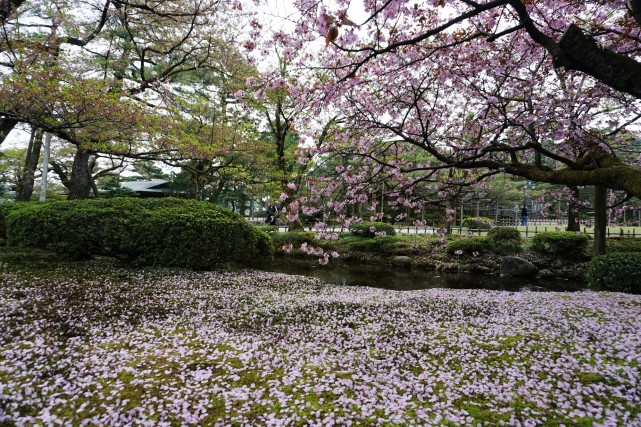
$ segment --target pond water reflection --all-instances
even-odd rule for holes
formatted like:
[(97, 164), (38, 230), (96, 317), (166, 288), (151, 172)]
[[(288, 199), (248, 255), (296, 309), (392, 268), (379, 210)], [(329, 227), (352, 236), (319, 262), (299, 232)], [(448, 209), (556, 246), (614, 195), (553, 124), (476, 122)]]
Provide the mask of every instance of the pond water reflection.
[(307, 260), (277, 259), (272, 264), (263, 269), (267, 271), (318, 278), (329, 283), (354, 286), (367, 286), (395, 290), (413, 290), (433, 288), (478, 289), (514, 291), (559, 291), (572, 292), (586, 289), (586, 283), (579, 281), (559, 280), (513, 277), (505, 277), (475, 273), (444, 272), (414, 268), (409, 269), (370, 265), (335, 264), (326, 266), (321, 266)]

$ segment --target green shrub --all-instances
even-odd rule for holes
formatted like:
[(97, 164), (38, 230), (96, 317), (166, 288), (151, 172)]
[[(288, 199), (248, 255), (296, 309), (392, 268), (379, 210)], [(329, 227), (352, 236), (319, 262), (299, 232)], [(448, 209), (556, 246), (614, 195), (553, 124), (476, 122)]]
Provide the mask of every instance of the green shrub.
[(588, 268), (588, 286), (592, 289), (634, 293), (638, 294), (641, 293), (641, 253), (612, 253), (593, 257)]
[(235, 262), (244, 263), (265, 261), (273, 256), (273, 246), (268, 235), (247, 223), (239, 215), (219, 206), (209, 203), (170, 198), (156, 199), (113, 198), (89, 200), (56, 202), (29, 206), (12, 212), (7, 217), (8, 245), (32, 246), (53, 250), (81, 260), (95, 254), (117, 256), (135, 265), (157, 265), (187, 267), (199, 269), (210, 268), (221, 262)]
[(488, 248), (488, 242), (486, 238), (482, 237), (470, 237), (468, 238), (458, 238), (451, 241), (447, 245), (447, 252), (450, 254), (456, 254), (459, 250), (464, 254), (470, 255), (476, 252), (480, 254), (486, 252)]
[(589, 240), (587, 235), (583, 234), (578, 234), (574, 232), (544, 232), (535, 235), (532, 241), (532, 249), (536, 252), (543, 254), (554, 255), (569, 259), (579, 259), (586, 256), (586, 252)]
[(272, 239), (276, 247), (292, 243), (295, 246), (299, 246), (304, 242), (311, 243), (315, 238), (315, 234), (312, 232), (299, 232), (296, 231), (292, 232), (281, 232), (272, 234)]
[(469, 229), (478, 230), (487, 230), (491, 229), (494, 225), (494, 221), (492, 219), (484, 217), (465, 217), (462, 222), (462, 226)]
[(488, 231), (487, 239), (489, 248), (495, 253), (503, 255), (510, 253), (518, 252), (522, 250), (522, 238), (518, 229), (510, 227), (496, 227)]
[(606, 242), (606, 250), (608, 253), (619, 252), (641, 252), (641, 239), (632, 239), (628, 238), (618, 239), (609, 238)]
[(266, 233), (277, 233), (279, 229), (280, 228), (276, 225), (256, 225), (255, 227), (262, 231)]
[(375, 237), (377, 233), (385, 232), (387, 236), (394, 236), (396, 233), (393, 225), (387, 223), (379, 222), (361, 222), (359, 223), (354, 223), (350, 224), (349, 231), (354, 234), (359, 236), (371, 238), (371, 237)]
[(9, 214), (17, 209), (21, 209), (25, 207), (30, 206), (30, 203), (16, 202), (7, 202), (3, 203), (0, 203), (0, 238), (5, 239), (7, 238), (6, 227), (6, 219)]
[(388, 236), (377, 236), (370, 238), (363, 238), (359, 236), (349, 236), (341, 237), (340, 244), (345, 247), (350, 251), (371, 252), (386, 252), (388, 253), (393, 252), (401, 246), (401, 240), (396, 236), (386, 235)]

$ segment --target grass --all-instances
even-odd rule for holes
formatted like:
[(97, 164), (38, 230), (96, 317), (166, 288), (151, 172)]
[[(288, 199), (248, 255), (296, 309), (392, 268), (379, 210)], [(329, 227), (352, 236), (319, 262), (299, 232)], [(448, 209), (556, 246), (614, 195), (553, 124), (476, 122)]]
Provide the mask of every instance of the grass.
[(0, 285), (0, 425), (144, 425), (333, 425), (392, 426), (425, 425), (561, 425), (638, 425), (641, 421), (641, 296), (587, 292), (573, 294), (434, 289), (404, 292), (328, 285), (314, 279), (247, 270), (203, 272), (174, 269), (130, 269), (106, 257), (81, 263), (67, 262), (49, 253), (5, 248), (0, 251), (3, 279)]

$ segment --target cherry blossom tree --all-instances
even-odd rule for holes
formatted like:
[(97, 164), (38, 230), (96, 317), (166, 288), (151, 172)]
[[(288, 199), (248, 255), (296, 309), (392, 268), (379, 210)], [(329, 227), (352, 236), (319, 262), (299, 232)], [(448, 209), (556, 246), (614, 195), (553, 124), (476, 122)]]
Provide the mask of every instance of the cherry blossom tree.
[[(491, 0), (485, 1), (459, 0), (433, 0), (421, 5), (402, 0), (379, 3), (374, 1), (364, 1), (365, 12), (370, 16), (362, 23), (372, 38), (364, 43), (349, 44), (356, 39), (354, 30), (347, 31), (340, 49), (356, 55), (348, 73), (354, 75), (358, 69), (380, 56), (405, 50), (409, 47), (422, 47), (432, 49), (446, 46), (463, 45), (471, 39), (481, 39), (497, 46), (489, 49), (498, 48), (516, 34), (525, 36), (548, 53), (555, 67), (582, 72), (619, 91), (641, 98), (641, 65), (637, 60), (639, 47), (638, 32), (641, 25), (641, 1), (610, 0), (606, 1), (544, 0)], [(356, 25), (346, 17), (351, 1), (337, 2), (336, 10), (326, 11), (323, 6), (307, 2), (302, 2), (304, 16), (312, 18), (317, 10), (318, 29), (334, 41), (345, 27)]]
[[(359, 21), (350, 14), (356, 4), (346, 1), (326, 5), (320, 2), (299, 2), (301, 18), (292, 33), (294, 49), (301, 65), (322, 67), (333, 72), (333, 78), (315, 91), (322, 107), (344, 114), (349, 135), (338, 139), (349, 143), (325, 147), (329, 154), (341, 150), (362, 158), (369, 171), (386, 170), (396, 177), (400, 201), (411, 206), (420, 187), (444, 192), (443, 186), (467, 185), (485, 181), (491, 176), (503, 172), (535, 181), (574, 186), (594, 186), (622, 191), (630, 196), (641, 197), (641, 177), (635, 132), (641, 115), (637, 55), (639, 51), (637, 2), (611, 1), (545, 1), (497, 0), (482, 2), (465, 0), (431, 1), (420, 4), (401, 0), (385, 2), (364, 1), (366, 17)], [(361, 193), (367, 193), (368, 177), (351, 170), (345, 180), (360, 176)], [(422, 161), (413, 161), (420, 150), (428, 156)], [(311, 41), (324, 38), (326, 47)]]
[[(568, 150), (580, 143), (584, 144), (582, 163), (556, 171), (523, 167), (518, 162), (486, 162), (485, 166), (506, 171), (533, 180), (576, 185), (604, 185), (641, 195), (636, 169), (612, 152), (612, 143), (630, 147), (619, 138), (612, 138), (636, 123), (639, 117), (639, 105), (637, 101), (579, 74), (558, 69), (558, 60), (551, 57), (533, 41), (534, 30), (525, 25), (534, 19), (553, 36), (565, 37), (566, 15), (587, 20), (586, 25), (596, 33), (596, 28), (609, 28), (601, 38), (621, 50), (633, 42), (633, 33), (639, 26), (628, 12), (616, 8), (625, 2), (548, 2), (493, 1), (482, 4), (470, 1), (439, 1), (422, 9), (405, 2), (390, 2), (380, 5), (366, 3), (365, 7), (371, 14), (361, 29), (341, 27), (334, 45), (323, 52), (322, 64), (335, 71), (335, 80), (324, 87), (325, 105), (337, 106), (348, 115), (355, 110), (361, 118), (379, 129), (385, 128), (391, 134), (397, 133), (399, 114), (405, 114), (404, 126), (417, 117), (431, 126), (422, 133), (413, 131), (414, 139), (443, 149), (430, 151), (440, 161), (452, 166), (452, 156), (443, 156), (443, 150), (457, 152), (457, 167), (484, 166), (478, 154), (471, 157), (465, 154), (479, 150), (467, 141), (463, 150), (457, 147), (481, 130), (485, 141), (509, 139), (513, 142), (520, 127), (535, 146), (517, 148), (521, 152), (534, 149), (551, 158), (559, 151)], [(318, 5), (312, 10), (306, 2), (308, 22), (303, 20), (299, 27), (313, 31), (310, 22), (318, 24), (313, 28), (322, 34), (329, 28), (339, 26), (348, 2), (333, 14)], [(545, 135), (534, 135), (532, 126), (545, 120), (549, 123), (554, 150), (542, 146)], [(514, 147), (485, 145), (486, 150), (494, 152), (514, 152)], [(587, 162), (598, 157), (599, 168), (584, 174)], [(615, 46), (614, 34), (625, 30), (627, 35)], [(455, 123), (456, 133), (445, 131), (453, 128), (446, 121)], [(584, 114), (579, 120), (575, 119), (575, 113)], [(433, 137), (439, 128), (438, 141)], [(392, 80), (395, 85), (383, 86)], [(413, 121), (415, 127), (422, 121)], [(515, 117), (521, 121), (517, 127)]]
[(305, 90), (306, 85), (313, 81), (322, 81), (322, 74), (307, 73), (305, 69), (290, 69), (291, 53), (287, 45), (289, 39), (285, 34), (277, 33), (274, 37), (276, 48), (274, 55), (276, 59), (273, 64), (263, 64), (261, 73), (246, 80), (246, 89), (237, 92), (236, 96), (245, 109), (254, 112), (265, 141), (270, 148), (266, 154), (272, 169), (265, 175), (273, 187), (272, 197), (278, 200), (281, 211), (285, 214), (280, 218), (287, 222), (290, 231), (301, 230), (303, 226), (300, 218), (301, 208), (307, 199), (304, 194), (309, 173), (315, 164), (314, 155), (324, 143), (337, 120), (336, 116), (315, 116), (318, 108), (314, 95)]

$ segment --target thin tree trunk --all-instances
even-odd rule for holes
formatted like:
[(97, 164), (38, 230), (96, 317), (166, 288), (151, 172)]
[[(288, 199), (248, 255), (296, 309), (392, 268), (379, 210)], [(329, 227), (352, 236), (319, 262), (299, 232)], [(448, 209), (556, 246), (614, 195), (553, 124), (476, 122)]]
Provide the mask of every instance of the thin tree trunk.
[(606, 203), (607, 197), (607, 189), (602, 186), (595, 186), (595, 199), (594, 203), (595, 211), (595, 234), (593, 254), (596, 255), (601, 255), (605, 254), (606, 244), (607, 218), (607, 207)]
[(54, 160), (51, 163), (52, 168), (65, 188), (69, 189), (71, 186), (71, 182), (66, 170), (63, 168), (62, 164), (59, 163)]
[(34, 188), (35, 172), (39, 164), (40, 154), (43, 141), (43, 131), (39, 129), (33, 129), (27, 152), (21, 180), (18, 187), (18, 191), (16, 199), (18, 201), (30, 201)]
[(448, 212), (451, 208), (452, 204), (449, 198), (446, 202), (445, 211), (445, 225), (446, 235), (451, 235), (452, 233), (453, 219), (450, 219)]
[(42, 202), (46, 200), (46, 195), (48, 184), (48, 173), (50, 150), (50, 144), (52, 136), (51, 133), (47, 133), (45, 137), (44, 155), (42, 167), (41, 188), (39, 200)]
[(37, 130), (35, 127), (31, 127), (30, 137), (27, 150), (26, 149), (25, 160), (22, 172), (18, 177), (18, 181), (16, 187), (16, 201), (25, 201), (21, 200), (23, 193), (23, 188), (25, 184), (25, 178), (28, 173), (28, 170), (31, 163), (31, 154), (33, 149), (34, 141), (36, 137)]
[(194, 199), (198, 201), (202, 201), (204, 196), (204, 189), (206, 180), (207, 168), (207, 161), (203, 160), (197, 160), (194, 165), (187, 168), (186, 169), (190, 176), (191, 181), (193, 185), (194, 193)]
[(579, 208), (578, 204), (579, 194), (579, 189), (576, 187), (570, 187), (573, 194), (573, 197), (569, 204), (568, 209), (568, 222), (566, 230), (576, 232), (580, 231), (580, 225), (578, 220), (579, 216)]
[(79, 147), (75, 155), (69, 186), (69, 193), (67, 199), (69, 200), (84, 199), (88, 198), (92, 188), (91, 179), (91, 173), (89, 166), (90, 152)]
[(99, 194), (94, 176), (93, 177), (93, 172), (97, 165), (98, 158), (99, 157), (95, 156), (89, 160), (87, 170), (88, 177), (91, 187), (91, 189), (93, 193), (95, 198), (99, 198)]
[(91, 176), (91, 171), (88, 170), (89, 175), (89, 179), (91, 187), (93, 193), (95, 198), (99, 198), (100, 197), (96, 183), (92, 175)]
[(194, 176), (195, 192), (195, 200), (199, 201), (203, 201), (204, 187), (204, 175), (200, 173), (197, 172)]

